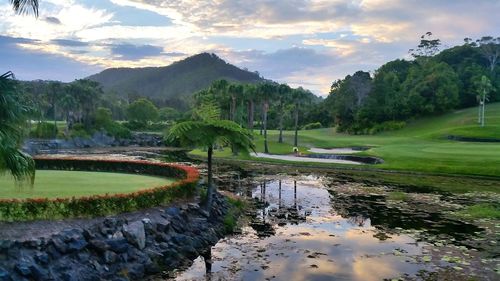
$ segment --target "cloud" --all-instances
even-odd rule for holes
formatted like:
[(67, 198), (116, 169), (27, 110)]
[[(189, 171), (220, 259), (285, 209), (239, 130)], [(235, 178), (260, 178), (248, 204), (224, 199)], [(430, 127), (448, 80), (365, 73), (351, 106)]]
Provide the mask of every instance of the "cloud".
[(76, 40), (66, 39), (54, 39), (50, 41), (52, 43), (60, 46), (73, 47), (81, 47), (88, 46), (88, 44), (89, 43)]
[(102, 70), (102, 67), (79, 62), (69, 58), (59, 55), (49, 54), (42, 51), (32, 50), (21, 47), (25, 43), (36, 47), (39, 41), (25, 38), (17, 38), (5, 36), (0, 36), (0, 60), (2, 63), (0, 72), (13, 71), (17, 78), (23, 80), (46, 79), (52, 80), (71, 81), (79, 77), (84, 77), (96, 72)]
[[(217, 53), (230, 63), (258, 71), (266, 77), (297, 86), (303, 85), (319, 94), (326, 94), (332, 81), (358, 70), (372, 71), (388, 60), (404, 57), (409, 49), (417, 45), (421, 34), (431, 31), (447, 45), (461, 44), (463, 37), (477, 38), (483, 35), (499, 36), (500, 19), (494, 11), (500, 10), (500, 1), (492, 0), (404, 0), (295, 0), (279, 1), (259, 0), (249, 1), (225, 0), (209, 1), (187, 0), (118, 0), (100, 1), (46, 0), (40, 2), (40, 18), (15, 15), (7, 0), (0, 3), (0, 43), (17, 50), (14, 54), (46, 54), (48, 63), (49, 57), (95, 68), (115, 67), (162, 66), (191, 55), (206, 51)], [(1, 62), (12, 69), (16, 66), (15, 60), (9, 60)], [(79, 69), (69, 68), (65, 72), (78, 77)]]
[(161, 47), (149, 45), (141, 45), (123, 44), (119, 44), (111, 47), (111, 53), (117, 56), (121, 59), (127, 59), (127, 60), (144, 58), (145, 57), (149, 57), (161, 55), (164, 49)]
[(61, 22), (57, 17), (53, 17), (47, 16), (49, 17), (45, 17), (44, 20), (49, 23), (54, 24), (61, 24)]

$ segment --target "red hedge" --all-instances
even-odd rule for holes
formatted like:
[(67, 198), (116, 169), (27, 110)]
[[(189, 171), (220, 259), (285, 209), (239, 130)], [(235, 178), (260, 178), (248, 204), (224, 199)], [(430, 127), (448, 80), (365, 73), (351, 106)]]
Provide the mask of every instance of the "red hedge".
[(50, 219), (72, 217), (79, 217), (100, 216), (152, 207), (167, 203), (176, 198), (192, 195), (200, 174), (196, 168), (177, 164), (152, 162), (139, 160), (100, 160), (73, 158), (62, 158), (36, 157), (37, 166), (76, 170), (85, 170), (81, 167), (87, 165), (92, 170), (107, 170), (136, 172), (140, 171), (147, 174), (156, 174), (151, 171), (161, 175), (173, 175), (183, 178), (171, 184), (129, 193), (95, 195), (83, 197), (63, 198), (41, 198), (19, 199), (0, 199), (0, 220), (19, 220)]

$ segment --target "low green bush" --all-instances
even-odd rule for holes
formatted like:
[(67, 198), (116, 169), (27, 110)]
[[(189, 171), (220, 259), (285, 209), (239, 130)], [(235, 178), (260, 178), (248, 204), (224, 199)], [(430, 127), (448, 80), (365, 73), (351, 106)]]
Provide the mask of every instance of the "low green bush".
[(52, 123), (46, 122), (41, 122), (36, 124), (35, 128), (32, 129), (30, 133), (30, 137), (46, 139), (53, 138), (57, 136), (58, 130), (56, 126)]
[(372, 127), (369, 131), (370, 134), (376, 134), (382, 132), (389, 131), (393, 131), (401, 129), (405, 127), (406, 126), (406, 122), (404, 121), (387, 121), (380, 124), (378, 124)]
[(104, 130), (110, 135), (116, 138), (124, 139), (128, 139), (132, 137), (132, 133), (131, 132), (128, 128), (117, 122), (113, 121), (112, 122), (107, 124), (104, 126)]
[(311, 123), (307, 124), (302, 127), (303, 130), (307, 130), (318, 129), (323, 127), (321, 123), (319, 122), (314, 122), (316, 123)]
[(72, 138), (80, 137), (81, 138), (90, 138), (92, 134), (93, 133), (86, 129), (84, 125), (80, 123), (75, 123), (77, 124), (74, 124), (69, 133), (69, 137)]

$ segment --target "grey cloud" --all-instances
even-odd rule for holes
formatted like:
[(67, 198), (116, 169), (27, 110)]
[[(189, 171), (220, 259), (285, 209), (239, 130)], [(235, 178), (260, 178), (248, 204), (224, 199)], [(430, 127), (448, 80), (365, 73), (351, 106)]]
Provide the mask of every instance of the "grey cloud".
[(55, 40), (51, 40), (51, 43), (61, 46), (68, 47), (83, 47), (88, 46), (88, 43), (76, 40), (66, 39), (53, 39)]
[(178, 52), (166, 52), (161, 54), (164, 54), (162, 55), (173, 57), (180, 57), (188, 55), (186, 53)]
[(157, 56), (162, 55), (163, 49), (162, 47), (150, 45), (136, 45), (124, 43), (125, 44), (116, 44), (111, 46), (111, 50), (112, 54), (117, 55), (121, 57), (121, 59), (138, 59), (146, 57)]
[(57, 17), (53, 17), (49, 16), (44, 18), (45, 21), (50, 23), (53, 24), (60, 25), (61, 23), (61, 22)]
[(19, 37), (13, 37), (0, 35), (0, 46), (5, 45), (25, 44), (35, 44), (39, 43), (39, 40), (32, 39)]
[(309, 48), (303, 48), (293, 47), (295, 48), (284, 49), (269, 53), (257, 50), (245, 51), (235, 51), (227, 54), (227, 56), (234, 58), (234, 61), (242, 61), (237, 65), (253, 70), (257, 70), (267, 78), (276, 79), (280, 79), (289, 75), (297, 71), (303, 70), (307, 68), (319, 68), (334, 64), (337, 58), (329, 54), (321, 53)]

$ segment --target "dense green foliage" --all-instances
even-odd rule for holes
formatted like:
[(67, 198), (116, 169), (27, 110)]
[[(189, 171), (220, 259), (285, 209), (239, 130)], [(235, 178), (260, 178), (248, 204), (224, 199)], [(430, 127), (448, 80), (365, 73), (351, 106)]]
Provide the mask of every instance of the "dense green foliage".
[(129, 105), (127, 109), (127, 112), (129, 120), (141, 123), (142, 124), (146, 124), (150, 122), (154, 121), (158, 118), (159, 114), (157, 107), (150, 101), (144, 98), (140, 98)]
[(397, 124), (388, 122), (399, 122), (421, 117), (442, 114), (451, 110), (473, 106), (477, 104), (478, 91), (483, 86), (477, 85), (485, 76), (491, 81), (492, 87), (488, 88), (490, 102), (500, 101), (500, 71), (497, 63), (491, 64), (483, 49), (487, 46), (494, 48), (500, 48), (500, 41), (487, 41), (483, 38), (474, 43), (467, 41), (464, 45), (446, 49), (437, 54), (440, 44), (439, 39), (423, 39), (417, 50), (412, 53), (416, 57), (414, 61), (398, 60), (389, 62), (380, 67), (372, 77), (366, 72), (359, 71), (333, 83), (329, 95), (322, 105), (322, 110), (328, 112), (329, 120), (317, 120), (328, 124), (335, 125), (339, 131), (358, 134), (379, 132), (381, 124)]
[(40, 122), (35, 125), (35, 126), (30, 132), (30, 137), (46, 139), (53, 138), (58, 135), (57, 134), (58, 130), (56, 126), (52, 123), (44, 122)]
[(20, 151), (19, 148), (24, 135), (23, 127), (26, 125), (26, 117), (30, 110), (20, 92), (11, 72), (0, 75), (0, 173), (8, 171), (18, 180), (29, 178), (33, 181), (35, 172), (34, 163), (30, 156)]

